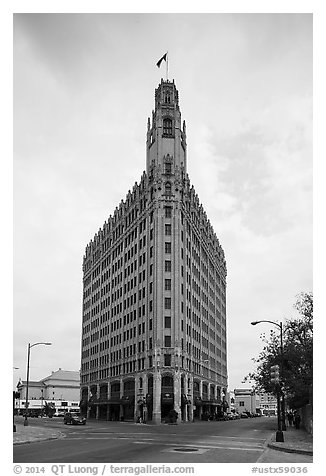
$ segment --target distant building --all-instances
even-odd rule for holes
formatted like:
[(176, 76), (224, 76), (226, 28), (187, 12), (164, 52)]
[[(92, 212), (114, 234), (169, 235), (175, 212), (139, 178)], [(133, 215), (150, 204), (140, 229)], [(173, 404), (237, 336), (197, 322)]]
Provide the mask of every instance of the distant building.
[(259, 402), (257, 402), (257, 395), (253, 389), (234, 389), (234, 408), (236, 412), (240, 413), (248, 411), (256, 414), (256, 410), (259, 406)]
[(256, 392), (252, 389), (234, 389), (234, 405), (235, 411), (240, 412), (238, 413), (249, 411), (253, 413), (260, 413), (267, 416), (275, 416), (277, 413), (277, 400), (275, 395), (268, 393), (262, 391)]
[[(90, 418), (116, 420), (126, 419), (133, 420), (146, 413), (146, 418), (159, 424), (174, 408), (183, 422), (215, 414), (222, 405), (227, 386), (226, 287), (226, 264), (223, 250), (187, 173), (187, 160), (186, 125), (182, 123), (179, 105), (179, 95), (174, 82), (162, 80), (155, 92), (155, 109), (147, 125), (147, 148), (146, 169), (139, 184), (135, 184), (86, 248), (83, 260), (83, 310), (81, 364), (81, 401)], [(116, 177), (108, 177), (108, 186)]]
[(262, 414), (268, 416), (268, 415), (273, 416), (277, 414), (277, 400), (276, 396), (270, 393), (263, 392), (259, 392), (259, 410), (260, 408)]
[[(53, 371), (50, 375), (38, 381), (29, 381), (28, 400), (37, 400), (54, 401), (58, 400), (63, 401), (80, 401), (80, 375), (79, 371), (67, 371), (60, 368), (56, 371)], [(26, 381), (19, 381), (17, 385), (17, 391), (20, 395), (20, 402), (26, 398)]]

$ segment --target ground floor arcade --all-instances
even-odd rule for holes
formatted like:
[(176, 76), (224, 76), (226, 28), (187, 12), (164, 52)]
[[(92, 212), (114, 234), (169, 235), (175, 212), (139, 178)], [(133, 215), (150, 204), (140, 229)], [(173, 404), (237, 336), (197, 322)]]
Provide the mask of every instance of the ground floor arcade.
[(158, 371), (151, 373), (141, 373), (134, 376), (115, 379), (95, 385), (85, 386), (81, 388), (81, 410), (89, 418), (118, 421), (152, 421), (156, 423), (160, 423), (169, 419), (173, 410), (178, 414), (178, 421), (193, 421), (197, 419), (214, 419), (225, 410), (225, 387), (215, 382), (188, 374), (175, 371)]

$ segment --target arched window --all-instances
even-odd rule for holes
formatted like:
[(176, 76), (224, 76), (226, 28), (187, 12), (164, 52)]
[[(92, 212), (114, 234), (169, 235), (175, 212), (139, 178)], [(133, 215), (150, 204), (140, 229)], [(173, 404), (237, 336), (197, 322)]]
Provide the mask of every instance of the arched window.
[(172, 166), (170, 162), (165, 162), (165, 173), (169, 175), (172, 173)]
[(135, 389), (135, 382), (131, 380), (129, 380), (124, 383), (124, 388), (123, 388), (125, 393), (128, 393), (126, 392), (131, 391)]
[(168, 376), (163, 376), (162, 379), (161, 383), (162, 387), (169, 387), (173, 388), (174, 382), (173, 378), (174, 377), (166, 375)]
[(171, 184), (170, 182), (166, 182), (165, 187), (165, 194), (167, 195), (171, 195)]
[(165, 103), (170, 104), (171, 102), (171, 96), (170, 91), (166, 91), (165, 95), (164, 100)]
[(172, 135), (172, 119), (168, 118), (164, 118), (166, 119), (163, 119), (163, 135), (173, 136)]
[(120, 383), (115, 383), (111, 384), (111, 393), (119, 393), (120, 391)]

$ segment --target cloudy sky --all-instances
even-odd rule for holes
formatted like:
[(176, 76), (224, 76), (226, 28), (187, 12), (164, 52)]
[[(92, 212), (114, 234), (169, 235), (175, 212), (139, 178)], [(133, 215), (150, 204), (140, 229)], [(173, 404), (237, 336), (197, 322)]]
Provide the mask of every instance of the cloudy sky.
[(283, 320), (294, 316), (293, 304), (298, 293), (312, 290), (312, 14), (142, 14), (14, 14), (14, 362), (14, 382), (25, 378), (27, 342), (51, 341), (52, 347), (38, 346), (32, 350), (30, 379), (41, 379), (57, 369), (76, 370), (80, 368), (81, 309), (82, 297), (82, 259), (85, 247), (145, 169), (145, 144), (147, 120), (154, 106), (154, 92), (166, 70), (154, 66), (163, 53), (169, 50), (169, 78), (174, 79), (179, 92), (182, 117), (187, 122), (188, 173), (225, 252), (228, 271), (227, 294), (229, 388), (239, 387), (243, 378), (253, 367), (251, 359), (259, 354), (262, 347), (259, 335), (272, 329), (267, 323), (252, 328), (250, 321), (260, 319)]

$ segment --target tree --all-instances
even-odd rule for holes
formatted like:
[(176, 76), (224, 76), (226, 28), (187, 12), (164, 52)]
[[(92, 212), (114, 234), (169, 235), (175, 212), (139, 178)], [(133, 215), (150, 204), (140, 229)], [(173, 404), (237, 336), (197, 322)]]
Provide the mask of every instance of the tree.
[(44, 409), (44, 414), (50, 418), (52, 418), (54, 415), (56, 411), (55, 406), (55, 404), (50, 402), (45, 402)]
[(286, 322), (285, 331), (286, 340), (284, 348), (284, 387), (289, 403), (294, 407), (301, 407), (309, 402), (312, 389), (313, 379), (313, 297), (312, 293), (300, 293), (294, 306), (299, 313), (299, 317)]
[(256, 388), (267, 392), (276, 393), (275, 385), (271, 384), (270, 373), (270, 368), (274, 365), (279, 365), (281, 369), (281, 375), (282, 387), (291, 408), (298, 408), (308, 403), (311, 397), (313, 378), (313, 293), (302, 293), (297, 296), (294, 307), (300, 316), (287, 320), (283, 326), (283, 359), (280, 350), (280, 342), (278, 333), (274, 330), (272, 330), (268, 339), (263, 333), (261, 338), (265, 345), (258, 358), (253, 360), (257, 365), (256, 370), (245, 377), (245, 381), (249, 380), (254, 381)]

